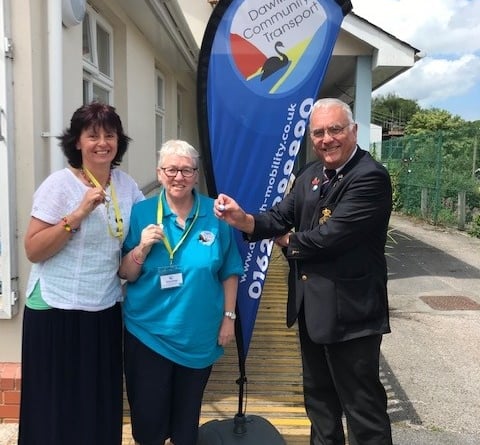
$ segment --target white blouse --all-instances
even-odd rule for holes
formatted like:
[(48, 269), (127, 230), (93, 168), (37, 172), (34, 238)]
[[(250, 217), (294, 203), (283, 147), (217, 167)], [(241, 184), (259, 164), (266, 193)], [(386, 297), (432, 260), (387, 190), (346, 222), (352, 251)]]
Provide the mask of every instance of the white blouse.
[[(33, 263), (27, 287), (27, 298), (31, 293), (39, 280), (42, 298), (49, 305), (56, 308), (92, 311), (102, 310), (112, 306), (122, 298), (121, 282), (117, 274), (121, 255), (121, 246), (129, 228), (131, 206), (144, 198), (135, 181), (127, 174), (117, 169), (113, 169), (111, 179), (114, 186), (123, 223), (123, 239), (116, 238), (109, 233), (109, 225), (114, 233), (117, 228), (113, 203), (99, 205), (91, 214), (82, 221), (79, 231), (73, 234), (62, 250), (52, 257), (43, 262)], [(31, 216), (50, 224), (58, 224), (62, 218), (75, 210), (79, 205), (88, 187), (74, 175), (68, 167), (53, 173), (47, 177), (34, 194)], [(110, 187), (106, 189), (107, 194), (111, 193)]]

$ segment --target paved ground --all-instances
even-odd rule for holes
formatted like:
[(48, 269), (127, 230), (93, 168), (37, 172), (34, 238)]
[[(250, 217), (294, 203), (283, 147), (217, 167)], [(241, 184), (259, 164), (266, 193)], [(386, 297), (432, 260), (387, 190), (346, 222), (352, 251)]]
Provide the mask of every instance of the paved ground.
[[(389, 410), (393, 425), (394, 445), (480, 445), (480, 241), (455, 230), (442, 230), (398, 216), (392, 216), (392, 238), (396, 241), (389, 250), (389, 281), (392, 333), (384, 337), (382, 348), (382, 378), (389, 394)], [(16, 425), (0, 425), (0, 445), (14, 445), (16, 441)], [(440, 298), (440, 308), (426, 302), (428, 298)], [(128, 424), (124, 444), (131, 444)], [(479, 303), (478, 310), (472, 303)]]
[[(391, 413), (394, 429), (394, 445), (480, 445), (480, 435), (480, 241), (460, 232), (451, 230), (446, 231), (420, 223), (416, 224), (406, 218), (393, 216), (391, 222), (393, 229), (392, 236), (398, 243), (389, 250), (389, 281), (392, 333), (384, 338), (382, 348), (390, 398), (398, 401), (398, 410)], [(444, 304), (440, 310), (424, 302), (424, 298), (438, 297)], [(479, 304), (477, 310), (463, 310), (471, 301)]]

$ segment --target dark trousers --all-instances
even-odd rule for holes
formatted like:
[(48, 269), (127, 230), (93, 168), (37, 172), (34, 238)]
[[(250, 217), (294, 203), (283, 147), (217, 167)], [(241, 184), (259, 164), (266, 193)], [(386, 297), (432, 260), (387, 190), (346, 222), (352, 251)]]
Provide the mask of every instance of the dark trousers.
[(348, 428), (350, 445), (392, 445), (390, 420), (387, 413), (387, 397), (379, 376), (379, 359), (382, 336), (376, 335), (330, 344), (316, 344), (310, 338), (306, 329), (304, 317), (299, 316), (299, 330), (302, 354), (305, 409), (311, 422), (311, 445), (345, 445), (345, 440), (342, 419), (342, 413), (346, 417)]
[(175, 445), (195, 445), (197, 441), (199, 420), (203, 395), (212, 367), (197, 369), (190, 368), (179, 365), (154, 352), (146, 346), (125, 329), (125, 341), (124, 345), (125, 361), (125, 374), (127, 395), (130, 407), (132, 426), (132, 434), (136, 442), (142, 445), (164, 445), (165, 440), (169, 437)]

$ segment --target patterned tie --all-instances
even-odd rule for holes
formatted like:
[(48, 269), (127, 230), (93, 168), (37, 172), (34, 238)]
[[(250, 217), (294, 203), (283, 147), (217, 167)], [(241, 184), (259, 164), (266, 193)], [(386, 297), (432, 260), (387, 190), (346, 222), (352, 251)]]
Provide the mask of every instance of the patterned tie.
[(336, 174), (336, 170), (334, 169), (324, 169), (322, 182), (321, 189), (321, 195), (323, 195), (327, 192), (330, 181), (333, 179)]

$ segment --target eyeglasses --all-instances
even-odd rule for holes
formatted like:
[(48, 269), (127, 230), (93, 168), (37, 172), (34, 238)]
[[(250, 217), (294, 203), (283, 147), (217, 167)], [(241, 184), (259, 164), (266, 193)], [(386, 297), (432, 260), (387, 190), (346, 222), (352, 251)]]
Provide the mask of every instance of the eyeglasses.
[(342, 134), (345, 129), (350, 126), (354, 123), (350, 123), (344, 126), (334, 126), (328, 127), (324, 129), (315, 129), (310, 131), (310, 133), (315, 139), (322, 140), (325, 136), (327, 134), (332, 137), (338, 136), (338, 135)]
[(179, 171), (181, 173), (184, 178), (189, 178), (193, 177), (198, 168), (194, 168), (186, 167), (181, 169), (173, 167), (167, 167), (165, 168), (161, 167), (167, 177), (172, 178), (176, 177)]

